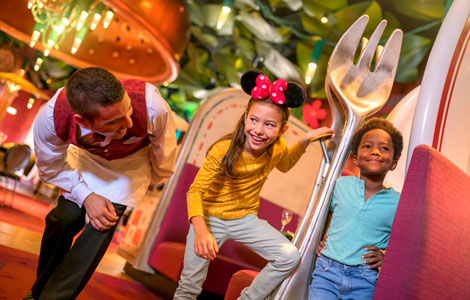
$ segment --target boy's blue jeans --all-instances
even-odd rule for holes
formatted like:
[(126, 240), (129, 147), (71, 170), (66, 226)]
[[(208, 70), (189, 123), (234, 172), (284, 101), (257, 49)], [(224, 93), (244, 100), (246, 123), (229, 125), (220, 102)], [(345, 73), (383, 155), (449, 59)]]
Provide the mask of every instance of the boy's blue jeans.
[(315, 269), (313, 273), (313, 280), (309, 289), (309, 300), (318, 300), (355, 299), (359, 300), (366, 299), (372, 299), (378, 278), (378, 271), (369, 269), (367, 264), (356, 266), (351, 266), (345, 265), (322, 255), (317, 258)]

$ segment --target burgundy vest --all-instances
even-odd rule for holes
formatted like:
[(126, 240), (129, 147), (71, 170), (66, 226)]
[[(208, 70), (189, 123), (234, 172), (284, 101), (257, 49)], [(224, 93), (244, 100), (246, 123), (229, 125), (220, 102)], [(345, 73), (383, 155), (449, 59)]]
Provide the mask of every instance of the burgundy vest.
[(54, 108), (54, 124), (57, 135), (66, 143), (73, 144), (94, 154), (102, 157), (108, 160), (119, 159), (131, 154), (146, 146), (150, 143), (147, 131), (147, 121), (148, 117), (145, 93), (145, 81), (130, 79), (128, 80), (121, 80), (122, 85), (130, 98), (133, 110), (131, 117), (133, 123), (133, 127), (128, 129), (126, 135), (120, 139), (113, 139), (106, 147), (85, 147), (77, 143), (76, 130), (78, 125), (73, 118), (74, 113), (72, 110), (66, 97), (65, 87), (58, 95)]

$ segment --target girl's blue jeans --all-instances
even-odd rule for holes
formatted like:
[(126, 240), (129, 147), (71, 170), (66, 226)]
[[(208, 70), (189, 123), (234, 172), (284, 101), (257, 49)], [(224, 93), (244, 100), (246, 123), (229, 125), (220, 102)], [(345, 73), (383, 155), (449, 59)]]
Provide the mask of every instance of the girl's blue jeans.
[(369, 268), (367, 264), (356, 266), (351, 266), (345, 265), (322, 255), (317, 258), (315, 269), (313, 273), (313, 280), (309, 289), (309, 300), (355, 299), (360, 300), (372, 299), (378, 278), (378, 271)]

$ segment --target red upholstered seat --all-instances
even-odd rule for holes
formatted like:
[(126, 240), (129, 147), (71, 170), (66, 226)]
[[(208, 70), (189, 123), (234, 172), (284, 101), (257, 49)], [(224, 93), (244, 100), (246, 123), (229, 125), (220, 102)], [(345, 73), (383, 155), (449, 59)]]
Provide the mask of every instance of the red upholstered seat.
[(231, 279), (228, 286), (227, 291), (225, 295), (224, 300), (236, 300), (240, 295), (243, 289), (251, 284), (251, 283), (257, 275), (258, 273), (257, 271), (247, 270), (240, 270), (232, 275)]
[[(189, 229), (189, 224), (187, 214), (186, 194), (198, 171), (198, 168), (190, 164), (186, 164), (183, 169), (180, 176), (176, 187), (150, 254), (148, 262), (151, 267), (176, 282), (178, 281), (183, 267), (183, 262), (186, 236)], [(232, 274), (242, 269), (255, 270), (260, 271), (267, 262), (244, 245), (229, 240), (222, 246), (216, 259), (212, 261), (209, 267), (208, 275), (203, 287), (207, 291), (221, 295), (224, 295)], [(259, 213), (259, 217), (266, 220), (274, 227), (278, 229), (281, 227), (281, 213), (283, 208), (266, 200), (261, 198)], [(286, 225), (286, 229), (294, 232), (297, 226), (298, 216), (294, 215), (290, 224)]]
[(405, 181), (391, 233), (390, 239), (374, 296), (374, 300), (411, 299), (415, 300), (450, 299), (470, 299), (470, 177), (440, 153), (432, 148), (422, 145), (415, 148)]

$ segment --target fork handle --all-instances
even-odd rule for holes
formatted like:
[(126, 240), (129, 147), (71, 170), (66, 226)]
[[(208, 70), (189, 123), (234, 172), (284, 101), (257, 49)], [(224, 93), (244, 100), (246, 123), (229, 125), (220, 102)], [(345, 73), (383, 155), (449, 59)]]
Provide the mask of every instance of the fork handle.
[(325, 143), (323, 139), (319, 141), (321, 142), (320, 143), (324, 158), (326, 163), (329, 164), (330, 164), (330, 159)]

